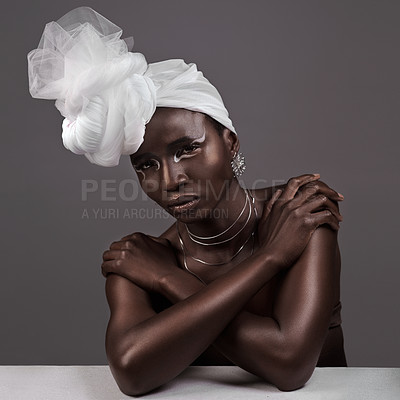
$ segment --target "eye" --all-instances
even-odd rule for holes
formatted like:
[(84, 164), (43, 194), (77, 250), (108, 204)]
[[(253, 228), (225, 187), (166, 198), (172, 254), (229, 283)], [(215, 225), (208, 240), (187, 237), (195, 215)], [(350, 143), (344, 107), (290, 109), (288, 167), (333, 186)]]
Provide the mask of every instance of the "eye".
[(154, 166), (158, 168), (155, 168), (158, 170), (160, 167), (160, 165), (158, 161), (153, 159), (151, 159), (144, 162), (134, 166), (135, 170), (138, 171), (143, 171), (148, 169)]
[(190, 155), (201, 146), (197, 143), (192, 143), (192, 144), (184, 146), (183, 148), (179, 150), (175, 153), (174, 158), (176, 162), (180, 160), (181, 158), (185, 158), (185, 155)]

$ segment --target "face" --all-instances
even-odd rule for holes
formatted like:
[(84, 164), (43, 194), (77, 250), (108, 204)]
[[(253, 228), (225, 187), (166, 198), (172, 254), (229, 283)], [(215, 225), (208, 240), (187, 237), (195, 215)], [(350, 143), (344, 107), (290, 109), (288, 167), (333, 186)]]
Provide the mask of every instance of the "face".
[(204, 114), (181, 109), (169, 108), (158, 108), (147, 126), (144, 141), (136, 153), (131, 156), (131, 162), (137, 174), (142, 188), (149, 197), (176, 218), (186, 222), (199, 218), (206, 218), (217, 205), (228, 189), (233, 178), (233, 174), (230, 162), (239, 145), (236, 135), (226, 129), (219, 135), (214, 125)]

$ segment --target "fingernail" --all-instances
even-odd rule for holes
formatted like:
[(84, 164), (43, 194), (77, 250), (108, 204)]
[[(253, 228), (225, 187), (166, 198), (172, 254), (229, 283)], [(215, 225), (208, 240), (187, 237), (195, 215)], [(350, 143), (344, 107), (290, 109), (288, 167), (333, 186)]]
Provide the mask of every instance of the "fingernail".
[(313, 176), (318, 177), (320, 177), (320, 174), (318, 173), (314, 173)]
[(338, 193), (338, 196), (342, 199), (344, 199), (344, 196), (340, 193)]

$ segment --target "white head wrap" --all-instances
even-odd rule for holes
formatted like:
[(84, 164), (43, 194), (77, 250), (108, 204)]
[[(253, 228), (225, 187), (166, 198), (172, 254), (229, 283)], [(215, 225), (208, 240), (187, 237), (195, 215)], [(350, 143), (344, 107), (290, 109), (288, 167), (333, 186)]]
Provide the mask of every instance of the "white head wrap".
[(117, 26), (90, 8), (80, 7), (69, 12), (56, 22), (51, 22), (47, 24), (37, 49), (31, 51), (28, 56), (29, 89), (32, 97), (57, 100), (55, 105), (64, 117), (62, 138), (65, 147), (76, 154), (83, 154), (93, 163), (103, 166), (113, 166), (118, 165), (121, 154), (132, 154), (136, 152), (143, 141), (145, 126), (150, 120), (157, 107), (171, 107), (182, 108), (207, 114), (235, 133), (236, 133), (220, 95), (217, 90), (202, 74), (193, 63), (187, 64), (182, 60), (174, 59), (148, 64), (142, 54), (130, 52), (133, 42), (132, 38), (121, 40), (122, 30)]

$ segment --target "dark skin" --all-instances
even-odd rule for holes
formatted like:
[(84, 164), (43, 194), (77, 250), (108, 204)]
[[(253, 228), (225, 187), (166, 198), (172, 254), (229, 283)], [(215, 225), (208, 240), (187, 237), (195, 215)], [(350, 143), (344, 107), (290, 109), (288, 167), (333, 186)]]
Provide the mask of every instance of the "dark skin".
[[(281, 187), (252, 190), (257, 213), (244, 213), (227, 237), (237, 234), (234, 239), (215, 246), (202, 246), (190, 241), (184, 223), (198, 236), (210, 236), (222, 232), (234, 222), (245, 204), (246, 196), (233, 175), (230, 162), (239, 147), (238, 137), (226, 128), (220, 133), (205, 115), (182, 109), (159, 108), (147, 126), (144, 143), (131, 158), (142, 187), (149, 197), (175, 216), (188, 253), (198, 258), (212, 262), (228, 260), (255, 229), (254, 245), (250, 239), (238, 256), (219, 267), (204, 265), (187, 256), (187, 264), (192, 274), (185, 269), (183, 255), (175, 224), (158, 238), (140, 233), (129, 235), (114, 243), (103, 255), (102, 273), (107, 276), (106, 291), (111, 313), (106, 336), (106, 350), (111, 370), (121, 390), (127, 395), (141, 395), (171, 380), (191, 364), (218, 365), (235, 364), (275, 385), (282, 390), (294, 390), (306, 384), (316, 366), (346, 366), (341, 326), (329, 329), (333, 309), (340, 299), (340, 257), (337, 241), (337, 232), (342, 219), (336, 203), (344, 198), (319, 180), (319, 175), (303, 175), (292, 179)], [(194, 200), (193, 213), (168, 206), (181, 195), (181, 201)], [(226, 210), (226, 218), (217, 218), (211, 210)], [(248, 217), (248, 224), (240, 231)]]

